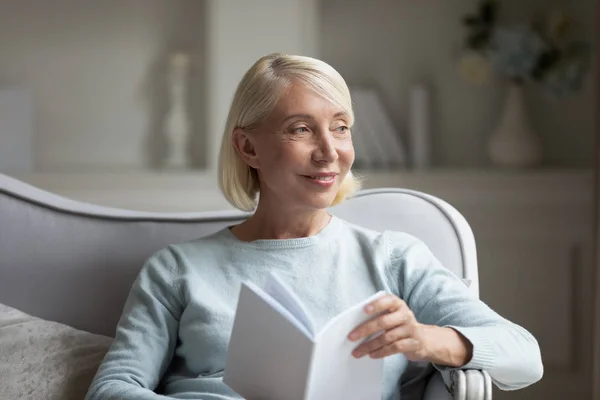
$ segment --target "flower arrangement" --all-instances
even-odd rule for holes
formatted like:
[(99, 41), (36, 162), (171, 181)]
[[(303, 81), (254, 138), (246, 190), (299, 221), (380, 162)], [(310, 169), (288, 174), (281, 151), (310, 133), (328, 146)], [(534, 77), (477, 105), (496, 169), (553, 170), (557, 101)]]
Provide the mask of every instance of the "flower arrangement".
[(480, 0), (476, 12), (464, 16), (462, 23), (466, 30), (466, 35), (464, 43), (465, 51), (460, 60), (460, 71), (472, 83), (483, 83), (490, 77), (493, 71), (507, 78), (515, 84), (522, 85), (528, 82), (539, 83), (555, 94), (561, 95), (576, 91), (580, 88), (590, 63), (590, 47), (588, 42), (573, 39), (574, 23), (564, 12), (556, 11), (542, 14), (527, 23), (508, 25), (500, 25), (497, 20), (499, 0)]

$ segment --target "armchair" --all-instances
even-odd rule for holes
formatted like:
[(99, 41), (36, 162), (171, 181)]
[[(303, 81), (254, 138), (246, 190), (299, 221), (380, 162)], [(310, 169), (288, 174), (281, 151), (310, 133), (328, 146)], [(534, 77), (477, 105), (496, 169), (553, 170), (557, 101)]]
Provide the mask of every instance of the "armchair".
[[(408, 189), (372, 189), (363, 191), (353, 198), (331, 209), (332, 213), (350, 222), (378, 231), (389, 230), (404, 231), (424, 241), (441, 263), (468, 284), (469, 288), (475, 295), (479, 296), (478, 265), (474, 235), (468, 223), (462, 214), (448, 203), (432, 195)], [(428, 383), (423, 400), (492, 400), (492, 383), (488, 372), (475, 370), (451, 370), (443, 373), (436, 372)]]
[[(62, 323), (83, 331), (111, 336), (117, 323), (129, 289), (144, 261), (157, 250), (169, 244), (205, 235), (242, 220), (248, 214), (232, 211), (193, 213), (157, 213), (130, 211), (98, 206), (71, 200), (44, 191), (7, 176), (0, 174), (0, 291), (0, 302), (41, 318)], [(332, 208), (331, 212), (349, 221), (372, 229), (405, 231), (418, 237), (426, 243), (447, 268), (470, 283), (470, 289), (478, 296), (479, 290), (475, 242), (471, 229), (462, 215), (450, 205), (436, 197), (415, 191), (400, 189), (364, 190), (345, 203)], [(491, 400), (491, 379), (485, 371), (463, 371), (453, 370), (443, 374), (436, 372), (427, 385), (424, 400)]]

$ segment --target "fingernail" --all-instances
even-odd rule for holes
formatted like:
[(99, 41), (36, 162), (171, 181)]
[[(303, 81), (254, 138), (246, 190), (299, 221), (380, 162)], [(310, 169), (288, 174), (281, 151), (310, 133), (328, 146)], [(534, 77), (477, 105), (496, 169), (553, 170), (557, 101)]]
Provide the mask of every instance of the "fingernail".
[(363, 354), (359, 351), (353, 351), (353, 356), (356, 358), (360, 358), (362, 355)]
[(365, 310), (367, 313), (371, 313), (373, 310), (373, 306), (369, 305), (367, 306), (366, 306)]
[(353, 340), (357, 339), (357, 334), (355, 333), (353, 333), (349, 335), (349, 339), (352, 340)]

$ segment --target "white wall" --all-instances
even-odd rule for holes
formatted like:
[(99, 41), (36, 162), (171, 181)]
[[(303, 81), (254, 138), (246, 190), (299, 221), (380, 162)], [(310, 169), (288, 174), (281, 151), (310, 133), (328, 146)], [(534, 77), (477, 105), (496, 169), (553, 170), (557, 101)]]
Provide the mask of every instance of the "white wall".
[[(160, 119), (165, 109), (166, 99), (161, 77), (161, 63), (168, 52), (179, 47), (191, 50), (195, 60), (191, 89), (195, 137), (191, 151), (196, 165), (214, 164), (218, 138), (232, 91), (245, 65), (250, 63), (248, 55), (265, 48), (275, 52), (278, 43), (289, 43), (291, 50), (318, 37), (318, 53), (341, 71), (350, 83), (374, 83), (382, 88), (396, 123), (401, 127), (405, 116), (407, 88), (412, 79), (426, 77), (434, 83), (437, 133), (435, 153), (440, 164), (454, 166), (478, 166), (488, 163), (483, 149), (501, 106), (502, 87), (496, 83), (484, 88), (469, 87), (458, 75), (453, 58), (463, 35), (459, 20), (464, 13), (473, 9), (477, 0), (427, 1), (401, 0), (311, 0), (309, 9), (320, 2), (318, 19), (313, 14), (306, 26), (319, 23), (314, 32), (297, 22), (306, 6), (301, 0), (285, 0), (286, 6), (272, 7), (278, 0), (248, 0), (243, 2), (244, 9), (225, 10), (223, 0), (108, 0), (92, 2), (73, 0), (0, 0), (0, 86), (23, 85), (30, 87), (36, 99), (37, 119), (36, 161), (39, 170), (127, 169), (153, 166), (163, 148), (160, 138)], [(535, 90), (531, 92), (531, 111), (537, 128), (543, 135), (546, 155), (554, 165), (592, 165), (594, 110), (593, 77), (589, 77), (586, 91), (557, 104), (543, 97)], [(595, 15), (595, 0), (529, 0), (525, 2), (502, 1), (509, 17), (526, 15), (540, 5), (558, 4), (570, 8), (591, 38)], [(278, 17), (278, 23), (268, 28), (268, 22), (255, 18), (280, 10), (288, 10), (288, 20)], [(218, 24), (207, 15), (213, 11), (225, 19)], [(262, 42), (251, 36), (257, 32), (270, 37)], [(218, 9), (206, 4), (219, 4)]]
[(211, 168), (216, 168), (223, 130), (236, 87), (246, 71), (259, 57), (275, 52), (282, 52), (294, 54), (302, 54), (313, 57), (318, 55), (318, 29), (317, 0), (208, 0), (206, 9), (207, 13), (207, 98), (207, 164)]
[[(476, 166), (488, 164), (487, 157), (483, 151), (502, 104), (503, 86), (496, 81), (483, 88), (470, 87), (458, 74), (455, 59), (464, 34), (460, 21), (463, 14), (475, 10), (476, 0), (428, 1), (400, 0), (322, 0), (322, 32), (321, 55), (342, 73), (350, 83), (376, 85), (383, 93), (396, 124), (401, 128), (406, 117), (407, 102), (406, 91), (414, 79), (427, 79), (434, 85), (436, 134), (434, 152), (440, 164), (456, 166)], [(542, 135), (548, 162), (557, 165), (592, 166), (594, 135), (594, 105), (595, 71), (591, 72), (584, 91), (571, 98), (558, 102), (549, 99), (536, 90), (530, 90), (531, 112), (534, 125)], [(594, 38), (595, 0), (529, 0), (525, 1), (501, 1), (504, 20), (521, 20), (537, 10), (557, 6), (572, 11), (588, 38)]]
[[(166, 99), (161, 77), (161, 63), (169, 52), (180, 47), (192, 51), (195, 64), (191, 84), (192, 108), (195, 119), (195, 132), (202, 132), (203, 112), (204, 2), (200, 0), (108, 0), (83, 2), (76, 0), (19, 0), (0, 0), (0, 86), (24, 85), (31, 88), (36, 100), (37, 141), (35, 150), (38, 169), (45, 170), (73, 168), (137, 168), (153, 164), (161, 147), (159, 138), (160, 118), (164, 111)], [(192, 151), (197, 162), (201, 162), (202, 138), (194, 142)]]

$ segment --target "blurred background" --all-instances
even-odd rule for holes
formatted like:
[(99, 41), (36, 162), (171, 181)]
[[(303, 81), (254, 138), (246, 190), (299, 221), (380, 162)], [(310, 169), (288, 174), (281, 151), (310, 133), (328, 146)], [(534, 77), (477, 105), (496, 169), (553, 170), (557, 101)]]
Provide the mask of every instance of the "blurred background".
[(541, 343), (546, 370), (544, 379), (533, 387), (514, 393), (494, 392), (497, 399), (591, 399), (594, 334), (592, 328), (599, 315), (593, 309), (597, 204), (594, 188), (599, 107), (597, 71), (598, 7), (597, 0), (447, 1), (383, 0), (108, 0), (89, 2), (71, 0), (0, 0), (0, 171), (63, 196), (112, 207), (169, 212), (231, 209), (216, 187), (216, 163), (220, 139), (231, 98), (241, 75), (261, 56), (275, 51), (315, 56), (328, 62), (344, 76), (352, 91), (357, 121), (353, 134), (357, 155), (355, 172), (364, 178), (365, 187), (407, 187), (439, 196), (460, 210), (471, 224), (478, 244), (481, 298), (500, 313), (531, 330)]

